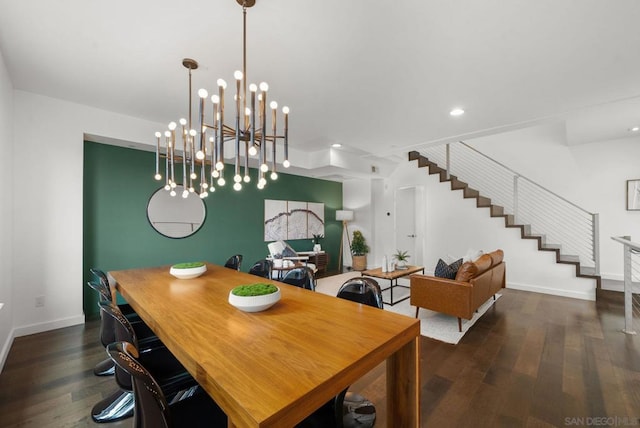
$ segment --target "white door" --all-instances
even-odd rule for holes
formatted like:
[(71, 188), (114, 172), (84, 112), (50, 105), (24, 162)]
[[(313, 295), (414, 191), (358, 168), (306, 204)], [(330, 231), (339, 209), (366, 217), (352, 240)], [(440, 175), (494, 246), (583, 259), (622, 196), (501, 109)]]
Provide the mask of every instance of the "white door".
[(393, 252), (396, 250), (407, 251), (410, 257), (407, 264), (416, 265), (421, 265), (421, 248), (418, 248), (418, 240), (416, 224), (416, 197), (420, 194), (414, 186), (396, 189), (395, 202), (395, 240), (396, 246)]

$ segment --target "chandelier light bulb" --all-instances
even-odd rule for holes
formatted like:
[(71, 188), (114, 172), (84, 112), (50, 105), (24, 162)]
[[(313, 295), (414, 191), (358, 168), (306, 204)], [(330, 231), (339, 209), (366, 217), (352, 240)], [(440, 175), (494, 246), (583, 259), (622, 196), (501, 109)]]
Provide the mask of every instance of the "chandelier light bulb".
[(288, 106), (284, 106), (282, 109), (282, 113), (285, 114), (289, 114), (290, 110)]
[(175, 190), (171, 190), (170, 192), (170, 196), (175, 197), (176, 195), (176, 194)]
[(263, 172), (267, 172), (268, 170), (268, 165), (265, 163), (264, 163), (260, 166), (260, 170)]
[(266, 184), (266, 179), (263, 177), (262, 176), (259, 180), (258, 185), (264, 187)]
[(207, 189), (209, 185), (208, 184), (207, 182), (203, 182), (201, 185), (203, 189)]
[(202, 199), (206, 198), (208, 196), (208, 192), (204, 191), (200, 193), (199, 197)]
[(161, 180), (162, 176), (159, 174), (155, 174), (154, 178), (156, 179), (154, 180)]
[(174, 121), (170, 122), (168, 126), (169, 130), (173, 131), (174, 130), (176, 129), (177, 125)]
[(249, 85), (249, 90), (252, 92), (256, 92), (258, 88), (256, 84), (253, 83)]
[(211, 193), (215, 192), (216, 188), (212, 186), (209, 188), (209, 189)]
[(195, 189), (191, 186), (190, 188), (189, 186), (189, 191), (190, 193), (194, 193), (195, 191)]
[(220, 186), (224, 186), (226, 183), (225, 179), (222, 177), (221, 177), (217, 180), (217, 184)]
[(202, 88), (198, 90), (198, 96), (203, 99), (208, 97), (208, 93), (206, 89)]
[(169, 131), (165, 131), (164, 135), (166, 136), (164, 137), (169, 137), (171, 136), (171, 132)]
[(239, 81), (243, 79), (243, 75), (242, 71), (238, 70), (237, 69), (234, 73), (234, 78)]
[(234, 177), (234, 182), (237, 183), (241, 182), (242, 181), (242, 177), (238, 174), (237, 173)]
[(289, 168), (290, 164), (289, 160), (287, 159), (283, 161), (283, 167), (285, 168)]
[(163, 135), (159, 132), (156, 132), (155, 134), (156, 138), (159, 138)]
[(270, 106), (271, 109), (276, 110), (278, 106), (277, 102), (275, 101), (271, 101)]
[(237, 191), (240, 191), (242, 188), (242, 186), (240, 182), (236, 182), (233, 186), (233, 189)]
[(216, 170), (221, 171), (224, 169), (224, 163), (222, 161), (218, 161), (215, 166), (216, 168)]
[(218, 86), (224, 88), (222, 89), (226, 89), (227, 85), (226, 81), (220, 78), (220, 79), (217, 80), (217, 84)]
[(197, 178), (197, 174), (194, 172), (193, 171), (190, 175), (191, 180), (192, 179), (196, 179)]
[(179, 121), (179, 123), (183, 126), (185, 126), (187, 124), (187, 120), (185, 118), (181, 118)]
[(194, 137), (197, 135), (197, 131), (195, 129), (191, 129), (189, 132), (189, 136), (190, 134), (193, 138)]
[(171, 182), (170, 185), (171, 188), (173, 189), (177, 187), (177, 184), (175, 182)]
[(246, 107), (245, 110), (245, 116), (250, 116), (251, 114), (251, 109), (248, 107)]
[(251, 156), (255, 156), (257, 153), (257, 149), (255, 145), (252, 145), (249, 149), (249, 155)]
[(257, 184), (257, 188), (260, 190), (262, 190), (264, 188), (264, 184), (260, 182)]
[(182, 197), (185, 198), (187, 198), (189, 196), (189, 192), (186, 188), (182, 193)]
[(218, 95), (212, 95), (211, 98), (212, 103), (217, 104), (219, 103), (220, 99)]
[(218, 170), (214, 169), (211, 173), (211, 176), (214, 178), (218, 178), (219, 176), (220, 175)]
[(200, 150), (196, 153), (196, 158), (199, 160), (203, 160), (205, 157), (204, 151)]
[(245, 175), (243, 178), (243, 180), (245, 183), (249, 183), (251, 180), (250, 176), (249, 175)]
[(274, 171), (273, 171), (270, 176), (270, 177), (272, 180), (276, 180), (278, 178), (278, 174)]
[(261, 82), (259, 86), (260, 90), (265, 92), (268, 91), (269, 87), (267, 83), (265, 82)]
[(165, 190), (168, 191), (171, 189), (170, 185), (168, 184), (167, 183), (164, 187)]

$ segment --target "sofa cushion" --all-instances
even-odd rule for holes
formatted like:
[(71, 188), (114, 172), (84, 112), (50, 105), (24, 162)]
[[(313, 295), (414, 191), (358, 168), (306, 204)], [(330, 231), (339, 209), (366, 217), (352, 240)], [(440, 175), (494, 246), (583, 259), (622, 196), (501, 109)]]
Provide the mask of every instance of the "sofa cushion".
[(503, 261), (504, 254), (502, 250), (498, 249), (488, 254), (491, 256), (492, 262), (492, 267), (497, 265)]
[(452, 279), (456, 278), (457, 271), (462, 264), (462, 259), (460, 259), (448, 265), (448, 264), (441, 259), (439, 259), (435, 268), (434, 272), (434, 276), (442, 278)]
[(492, 259), (490, 255), (488, 254), (484, 254), (474, 262), (478, 269), (476, 276), (480, 275), (492, 267)]
[(455, 277), (455, 281), (468, 282), (477, 275), (478, 269), (476, 265), (472, 262), (466, 262), (461, 265)]

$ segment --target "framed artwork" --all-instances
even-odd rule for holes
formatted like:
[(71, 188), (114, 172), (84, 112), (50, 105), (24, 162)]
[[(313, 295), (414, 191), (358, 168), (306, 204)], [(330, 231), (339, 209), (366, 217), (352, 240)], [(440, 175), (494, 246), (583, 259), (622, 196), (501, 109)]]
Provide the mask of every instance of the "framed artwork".
[(635, 179), (633, 180), (627, 180), (627, 210), (633, 211), (636, 210), (640, 211), (640, 179)]
[(324, 204), (307, 202), (274, 200), (265, 200), (264, 235), (264, 240), (267, 241), (302, 239), (311, 239), (315, 233), (324, 235)]

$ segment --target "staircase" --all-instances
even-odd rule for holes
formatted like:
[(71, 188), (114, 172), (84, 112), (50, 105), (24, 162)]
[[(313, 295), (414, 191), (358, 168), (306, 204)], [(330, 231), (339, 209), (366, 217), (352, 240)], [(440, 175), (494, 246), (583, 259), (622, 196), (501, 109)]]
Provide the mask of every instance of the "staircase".
[[(505, 227), (520, 229), (520, 238), (537, 241), (537, 250), (555, 253), (556, 263), (574, 265), (577, 277), (592, 279), (596, 281), (596, 297), (601, 293), (601, 279), (599, 272), (598, 215), (590, 213), (559, 196), (547, 190), (462, 142), (429, 148), (424, 155), (416, 151), (409, 152), (408, 157), (409, 161), (417, 161), (419, 167), (428, 169), (428, 174), (438, 174), (440, 182), (450, 182), (451, 190), (463, 190), (463, 198), (475, 198), (477, 208), (486, 208), (490, 210), (490, 217), (504, 217)], [(483, 194), (470, 186), (469, 181), (474, 187), (483, 188)], [(468, 182), (463, 181), (457, 176), (464, 176)], [(545, 229), (551, 233), (540, 233)]]

